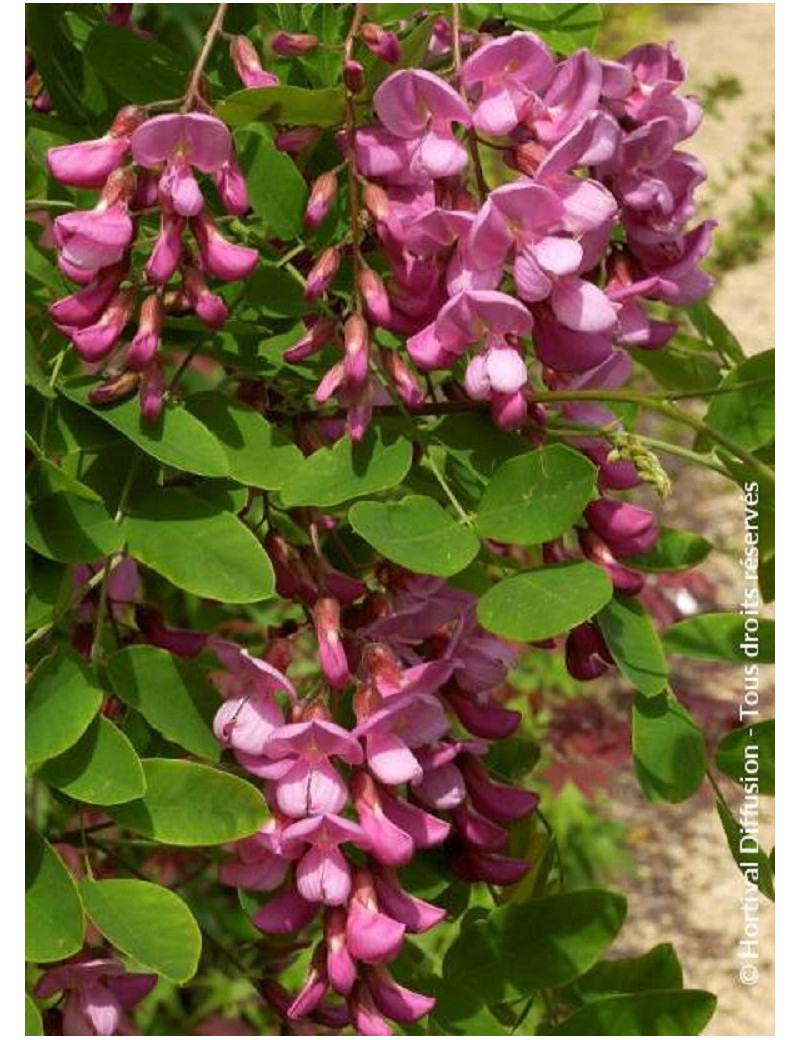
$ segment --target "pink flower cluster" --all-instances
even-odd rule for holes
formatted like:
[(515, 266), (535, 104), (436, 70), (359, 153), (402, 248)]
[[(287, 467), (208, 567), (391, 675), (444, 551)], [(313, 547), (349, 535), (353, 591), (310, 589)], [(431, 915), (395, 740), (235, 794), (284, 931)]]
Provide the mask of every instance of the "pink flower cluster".
[[(626, 374), (620, 347), (659, 348), (670, 339), (675, 326), (648, 318), (646, 300), (685, 304), (701, 297), (712, 283), (697, 265), (709, 247), (711, 221), (686, 230), (694, 211), (693, 191), (704, 178), (702, 164), (676, 146), (695, 131), (702, 113), (696, 101), (676, 93), (686, 74), (671, 45), (638, 47), (616, 62), (602, 60), (583, 49), (559, 62), (535, 33), (517, 32), (500, 38), (466, 37), (460, 43), (477, 47), (464, 63), (459, 84), (422, 69), (400, 70), (383, 81), (373, 96), (377, 122), (356, 131), (354, 163), (367, 185), (361, 196), (391, 275), (364, 294), (368, 321), (406, 339), (407, 352), (421, 371), (455, 370), (469, 398), (487, 401), (496, 423), (505, 429), (519, 426), (529, 415), (530, 361), (539, 360), (545, 380), (588, 386), (611, 385)], [(335, 274), (334, 247), (325, 253), (309, 276), (311, 302), (321, 296)], [(493, 190), (483, 190), (483, 174), (470, 171), (470, 137), (473, 157), (492, 157)], [(319, 388), (317, 400), (325, 400), (331, 391), (330, 374)], [(343, 403), (350, 405), (346, 375), (334, 386), (345, 390)], [(409, 390), (413, 408), (419, 390)]]
[[(283, 672), (290, 658), (285, 641), (275, 640), (265, 661), (214, 637), (209, 644), (226, 668), (220, 684), (226, 698), (215, 719), (216, 736), (248, 772), (262, 779), (271, 817), (256, 835), (237, 843), (220, 876), (225, 883), (256, 891), (280, 890), (253, 917), (254, 924), (267, 935), (295, 935), (322, 914), (322, 936), (313, 951), (305, 985), (294, 998), (276, 988), (273, 1001), (293, 1023), (306, 1019), (340, 1026), (350, 1021), (362, 1035), (391, 1035), (386, 1019), (409, 1023), (427, 1014), (434, 999), (408, 990), (394, 980), (385, 965), (400, 953), (406, 933), (426, 932), (442, 920), (445, 911), (406, 892), (397, 874), (421, 850), (443, 845), (454, 873), (466, 881), (508, 885), (520, 880), (529, 864), (507, 856), (508, 825), (536, 810), (537, 795), (494, 781), (482, 760), (492, 740), (508, 736), (520, 722), (519, 714), (502, 706), (495, 695), (516, 657), (507, 644), (483, 631), (474, 618), (474, 598), (435, 579), (386, 570), (383, 593), (366, 596), (354, 588), (343, 609), (331, 595), (319, 595), (313, 611), (321, 672), (331, 695), (300, 698)], [(353, 729), (334, 721), (327, 706), (352, 684)], [(344, 1004), (324, 1000), (336, 994)]]
[[(101, 189), (95, 208), (59, 215), (53, 226), (60, 270), (82, 288), (51, 305), (51, 320), (69, 337), (83, 361), (139, 374), (142, 413), (150, 422), (158, 418), (163, 404), (164, 389), (159, 351), (165, 313), (193, 311), (208, 328), (220, 329), (228, 318), (225, 302), (207, 286), (207, 276), (226, 283), (247, 277), (258, 263), (258, 251), (226, 240), (215, 224), (195, 175), (197, 171), (212, 177), (227, 213), (241, 215), (248, 209), (247, 188), (236, 160), (229, 130), (216, 117), (199, 112), (175, 113), (149, 117), (145, 110), (132, 105), (120, 111), (105, 137), (49, 149), (49, 170), (58, 182), (76, 188)], [(132, 266), (132, 250), (149, 242), (149, 216), (160, 214), (160, 229), (152, 242), (142, 282)], [(110, 359), (138, 308), (140, 283), (148, 286), (139, 307), (138, 327), (117, 365)], [(98, 387), (98, 401), (107, 401), (110, 395)], [(195, 246), (184, 240), (187, 227), (191, 230)], [(175, 275), (180, 277), (180, 288), (169, 289)], [(116, 380), (114, 386), (127, 389), (128, 382)]]

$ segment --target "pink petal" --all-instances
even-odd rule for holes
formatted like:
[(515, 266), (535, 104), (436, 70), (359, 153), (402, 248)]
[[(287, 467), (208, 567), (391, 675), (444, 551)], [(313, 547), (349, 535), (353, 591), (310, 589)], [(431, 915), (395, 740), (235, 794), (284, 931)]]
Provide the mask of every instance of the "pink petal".
[(377, 910), (371, 910), (357, 898), (352, 898), (349, 904), (346, 929), (347, 945), (352, 956), (357, 959), (369, 963), (388, 961), (394, 958), (402, 948), (405, 932), (403, 925)]
[(341, 905), (345, 903), (350, 893), (351, 883), (350, 869), (345, 858), (337, 847), (325, 848), (316, 847), (309, 850), (300, 860), (296, 869), (296, 882), (299, 894), (308, 901), (333, 906)]
[(347, 802), (347, 790), (344, 781), (335, 769), (326, 759), (312, 765), (304, 760), (299, 760), (282, 779), (278, 780), (276, 786), (276, 798), (278, 806), (286, 815), (293, 817), (304, 817), (310, 815), (338, 813)]
[(269, 935), (292, 935), (306, 927), (317, 914), (318, 906), (302, 898), (292, 886), (271, 900), (252, 917), (253, 924), (261, 931)]
[(595, 333), (605, 332), (613, 328), (617, 320), (617, 306), (609, 300), (603, 291), (593, 284), (579, 279), (570, 278), (558, 281), (554, 286), (550, 298), (553, 311), (558, 320), (568, 328), (578, 332)]

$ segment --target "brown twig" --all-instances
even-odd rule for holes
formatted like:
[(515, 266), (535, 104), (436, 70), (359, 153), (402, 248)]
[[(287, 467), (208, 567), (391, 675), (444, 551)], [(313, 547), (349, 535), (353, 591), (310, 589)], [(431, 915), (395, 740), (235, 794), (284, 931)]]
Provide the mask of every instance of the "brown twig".
[(183, 108), (187, 112), (197, 100), (203, 100), (199, 92), (200, 82), (213, 45), (222, 28), (223, 23), (228, 7), (228, 3), (221, 3), (217, 7), (214, 17), (205, 35), (203, 44), (191, 74), (184, 99)]

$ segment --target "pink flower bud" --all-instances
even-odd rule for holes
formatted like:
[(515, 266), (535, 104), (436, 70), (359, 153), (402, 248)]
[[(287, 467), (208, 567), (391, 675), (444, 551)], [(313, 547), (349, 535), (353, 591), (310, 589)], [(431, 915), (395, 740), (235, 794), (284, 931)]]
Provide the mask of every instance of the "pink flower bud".
[(227, 212), (233, 215), (244, 215), (249, 210), (249, 202), (246, 182), (241, 169), (232, 153), (228, 161), (221, 166), (215, 175), (215, 182), (222, 202)]
[(192, 219), (191, 226), (199, 247), (204, 268), (215, 277), (224, 281), (234, 281), (248, 277), (258, 264), (259, 255), (257, 250), (230, 242), (222, 236), (210, 216), (204, 212)]
[(350, 58), (345, 61), (343, 78), (348, 91), (354, 94), (360, 94), (364, 88), (364, 66), (358, 61)]
[(126, 352), (126, 363), (129, 368), (140, 371), (147, 367), (156, 355), (158, 351), (163, 317), (160, 299), (157, 295), (152, 294), (144, 300), (140, 310), (139, 328)]
[(586, 558), (602, 567), (610, 578), (616, 590), (625, 594), (636, 595), (644, 588), (644, 578), (642, 574), (620, 563), (616, 558), (604, 540), (592, 530), (579, 529), (578, 535), (581, 548)]
[(247, 88), (252, 88), (275, 85), (279, 82), (277, 76), (264, 70), (255, 47), (247, 37), (238, 34), (230, 42), (230, 56), (235, 69), (243, 84)]
[(592, 529), (598, 533), (608, 546), (614, 556), (623, 558), (645, 553), (652, 549), (658, 538), (658, 526), (653, 515), (650, 511), (625, 502), (608, 498), (601, 498), (591, 503), (586, 509), (585, 516)]
[(341, 386), (344, 380), (344, 362), (338, 362), (322, 377), (315, 393), (315, 400), (321, 404), (326, 402)]
[(419, 408), (424, 404), (426, 396), (425, 391), (407, 365), (398, 351), (386, 349), (381, 352), (384, 367), (398, 394), (409, 409)]
[(183, 285), (190, 304), (201, 321), (212, 329), (222, 329), (228, 317), (228, 309), (222, 297), (210, 291), (201, 273), (195, 267), (185, 267), (183, 271)]
[(366, 384), (369, 374), (369, 329), (364, 319), (360, 315), (354, 314), (347, 319), (344, 329), (344, 370), (345, 384), (349, 390), (359, 391)]
[(328, 214), (335, 199), (337, 190), (337, 177), (333, 171), (327, 171), (316, 179), (312, 185), (309, 198), (305, 212), (304, 221), (306, 227), (312, 230), (316, 229), (324, 220)]
[(376, 272), (366, 266), (358, 273), (358, 290), (363, 300), (369, 319), (378, 326), (387, 327), (391, 324), (392, 314), (388, 295), (381, 278)]
[(337, 690), (346, 686), (350, 676), (349, 666), (340, 635), (340, 609), (338, 601), (325, 597), (318, 600), (313, 609), (313, 614), (319, 654), (320, 666), (326, 681)]
[(286, 361), (292, 363), (301, 361), (323, 350), (334, 338), (336, 331), (336, 322), (330, 319), (314, 319), (309, 325), (306, 332), (296, 344), (284, 352), (283, 356)]
[(122, 108), (116, 115), (108, 131), (111, 136), (121, 138), (130, 137), (133, 133), (148, 117), (146, 109), (136, 105), (129, 105)]
[(269, 42), (270, 49), (276, 54), (283, 57), (293, 57), (306, 55), (314, 51), (317, 47), (319, 42), (316, 35), (303, 33), (290, 33), (279, 31), (272, 35)]
[(77, 292), (54, 302), (48, 310), (54, 323), (64, 331), (68, 328), (82, 328), (95, 322), (101, 315), (119, 285), (125, 270), (122, 265), (114, 265), (99, 272), (97, 280)]
[(605, 673), (614, 663), (603, 637), (596, 625), (590, 622), (585, 622), (570, 631), (565, 644), (565, 661), (568, 672), (574, 678), (580, 681), (590, 681)]
[(81, 329), (74, 330), (71, 335), (72, 341), (82, 359), (89, 362), (99, 361), (109, 353), (121, 335), (132, 314), (136, 295), (134, 290), (128, 289), (116, 293), (96, 323)]
[(139, 394), (141, 411), (144, 421), (149, 424), (155, 424), (161, 416), (164, 403), (165, 389), (162, 371), (156, 359), (142, 374)]
[(47, 156), (48, 167), (54, 179), (67, 186), (89, 189), (102, 188), (111, 172), (121, 166), (129, 149), (129, 140), (108, 135), (99, 139), (80, 142), (49, 149)]
[(335, 247), (328, 247), (323, 251), (307, 276), (306, 285), (304, 296), (305, 300), (310, 303), (314, 302), (326, 292), (339, 269), (341, 258), (339, 250)]
[(165, 285), (174, 274), (180, 262), (183, 247), (182, 239), (185, 222), (183, 218), (174, 213), (162, 212), (160, 231), (145, 267), (146, 276), (150, 282), (157, 285)]
[(297, 154), (310, 147), (319, 139), (321, 132), (319, 128), (312, 126), (281, 130), (275, 137), (274, 144), (277, 150), (292, 154)]
[(351, 991), (356, 979), (356, 966), (346, 944), (346, 912), (340, 907), (328, 907), (325, 914), (324, 929), (325, 942), (327, 947), (327, 972), (332, 988), (344, 996)]
[(88, 395), (89, 402), (96, 407), (107, 406), (130, 397), (139, 387), (140, 377), (137, 372), (126, 371), (113, 378), (105, 381), (91, 389)]
[(386, 220), (390, 213), (390, 204), (388, 196), (382, 187), (372, 183), (368, 183), (362, 194), (362, 200), (367, 210), (376, 222), (382, 222)]
[(388, 31), (373, 23), (366, 23), (362, 26), (361, 33), (362, 39), (368, 48), (386, 63), (392, 65), (396, 65), (400, 58), (400, 47), (398, 37), (392, 32)]

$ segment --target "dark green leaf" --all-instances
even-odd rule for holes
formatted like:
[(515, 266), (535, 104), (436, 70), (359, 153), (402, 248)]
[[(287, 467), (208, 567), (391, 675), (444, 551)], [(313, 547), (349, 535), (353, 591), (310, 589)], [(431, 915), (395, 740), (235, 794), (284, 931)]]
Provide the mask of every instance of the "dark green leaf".
[(635, 993), (656, 990), (680, 990), (683, 986), (683, 973), (673, 946), (663, 942), (641, 956), (615, 959), (598, 963), (574, 983), (574, 989), (583, 1000), (593, 1000), (613, 994)]
[(394, 487), (401, 483), (411, 465), (412, 449), (409, 440), (389, 434), (385, 430), (372, 428), (358, 445), (346, 437), (339, 439), (333, 446), (319, 449), (299, 463), (294, 474), (283, 486), (281, 494), (285, 505), (291, 508), (312, 505), (325, 508)]
[(670, 389), (687, 390), (694, 390), (699, 387), (716, 387), (721, 378), (719, 366), (709, 357), (697, 351), (684, 349), (674, 346), (668, 346), (657, 350), (633, 349), (631, 353), (635, 361), (652, 374), (661, 385)]
[(351, 507), (348, 516), (352, 528), (383, 556), (417, 573), (445, 576), (455, 574), (467, 566), (480, 550), (480, 542), (472, 529), (457, 521), (432, 498), (412, 494), (397, 502), (360, 502)]
[(25, 510), (25, 542), (39, 554), (54, 560), (71, 563), (92, 562), (102, 557), (109, 556), (123, 547), (123, 533), (121, 527), (115, 523), (103, 504), (63, 491), (37, 499)]
[(38, 627), (51, 618), (55, 609), (63, 600), (66, 593), (72, 589), (71, 570), (65, 566), (32, 552), (28, 552), (26, 562), (25, 628), (26, 633)]
[(293, 473), (303, 458), (299, 450), (278, 428), (272, 426), (255, 410), (212, 391), (192, 395), (186, 402), (187, 411), (202, 422), (215, 436), (227, 456), (231, 477), (243, 484), (267, 490), (279, 490)]
[(80, 883), (80, 891), (88, 915), (99, 931), (118, 949), (144, 967), (178, 983), (185, 983), (195, 975), (201, 951), (201, 932), (191, 912), (179, 895), (157, 884), (139, 880), (113, 879), (99, 881), (85, 880)]
[(189, 62), (183, 57), (156, 40), (143, 38), (128, 28), (99, 23), (92, 31), (86, 43), (84, 53), (87, 61), (106, 84), (128, 103), (144, 104), (180, 96), (184, 93), (190, 70)]
[(628, 558), (627, 562), (638, 570), (651, 572), (678, 571), (691, 568), (702, 562), (712, 549), (712, 545), (705, 538), (685, 531), (661, 526), (658, 540), (654, 547), (647, 553)]
[(240, 126), (261, 119), (273, 123), (285, 123), (297, 126), (311, 125), (325, 127), (336, 127), (344, 123), (345, 101), (344, 89), (340, 86), (311, 90), (296, 86), (278, 85), (274, 86), (245, 89), (232, 94), (217, 106), (216, 114), (231, 126)]
[(719, 742), (716, 759), (718, 768), (728, 776), (740, 784), (751, 784), (756, 780), (759, 793), (775, 795), (775, 719), (770, 719), (762, 722), (757, 722), (726, 734)]
[(57, 115), (68, 122), (85, 123), (85, 114), (81, 100), (83, 66), (80, 53), (73, 43), (67, 31), (65, 15), (70, 5), (50, 4), (26, 4), (25, 19), (26, 35), (36, 61), (37, 70), (52, 100)]
[(274, 593), (274, 575), (270, 561), (263, 547), (250, 530), (234, 516), (204, 499), (185, 490), (173, 489), (158, 491), (135, 503), (125, 524), (129, 550), (132, 556), (162, 575), (175, 585), (195, 595), (214, 599), (227, 603), (251, 603), (270, 598)]
[(598, 614), (597, 621), (613, 658), (624, 675), (646, 696), (658, 695), (664, 688), (668, 681), (667, 665), (661, 641), (650, 616), (635, 598), (624, 596), (616, 596)]
[(92, 673), (82, 659), (70, 648), (60, 647), (39, 663), (27, 683), (25, 706), (25, 763), (41, 763), (58, 755), (73, 745), (87, 729), (100, 708), (103, 694)]
[(632, 735), (634, 762), (639, 782), (646, 797), (652, 801), (680, 802), (694, 794), (704, 780), (706, 763), (705, 742), (703, 732), (683, 706), (671, 695), (663, 693), (653, 697), (637, 696), (633, 706)]
[(664, 647), (671, 653), (703, 660), (734, 662), (752, 661), (764, 663), (775, 662), (775, 624), (773, 620), (764, 618), (747, 618), (751, 630), (749, 639), (745, 627), (746, 618), (742, 614), (720, 613), (699, 615), (677, 622), (663, 634)]
[(49, 962), (61, 960), (76, 952), (83, 944), (84, 928), (83, 910), (75, 883), (58, 855), (42, 837), (31, 831), (26, 831), (25, 848), (25, 959), (35, 962)]
[(165, 650), (150, 646), (132, 646), (119, 651), (108, 659), (109, 676), (117, 696), (127, 704), (141, 713), (151, 726), (165, 737), (196, 755), (214, 760), (219, 759), (219, 747), (211, 727), (214, 714), (219, 704), (219, 698), (201, 670), (189, 662), (180, 660)]
[(774, 902), (775, 898), (773, 867), (771, 860), (760, 846), (757, 838), (758, 814), (758, 805), (757, 796), (745, 794), (738, 820), (734, 815), (727, 803), (718, 796), (716, 803), (717, 810), (733, 860), (742, 874), (753, 888), (752, 893), (745, 892), (745, 895), (754, 894), (756, 888), (769, 899)]
[(613, 586), (605, 571), (587, 562), (577, 561), (542, 568), (516, 575), (501, 581), (481, 597), (478, 606), (478, 619), (489, 631), (513, 640), (534, 642), (559, 635), (592, 616), (612, 598)]
[(303, 229), (303, 220), (308, 192), (304, 178), (289, 155), (276, 149), (271, 140), (266, 134), (251, 130), (240, 146), (240, 160), (246, 173), (250, 203), (256, 215), (267, 222), (270, 236), (290, 239), (298, 235)]
[(50, 760), (38, 772), (38, 777), (77, 801), (104, 806), (128, 802), (143, 795), (145, 788), (144, 776), (139, 759), (129, 741), (109, 719), (101, 716), (95, 719), (77, 743), (57, 757)]
[[(300, 317), (308, 313), (308, 305), (304, 300), (303, 287), (286, 269), (264, 262), (246, 281), (246, 299), (266, 317)], [(293, 344), (286, 342), (286, 349)]]
[(675, 991), (657, 991), (609, 997), (595, 1001), (571, 1015), (554, 1028), (539, 1028), (538, 1035), (591, 1036), (699, 1036), (716, 1010), (716, 996), (702, 990), (680, 990)]
[(705, 301), (699, 301), (686, 309), (691, 320), (698, 333), (710, 346), (735, 363), (745, 360), (745, 354), (736, 337)]
[(218, 845), (252, 835), (265, 821), (269, 813), (263, 796), (257, 787), (213, 767), (185, 761), (153, 758), (143, 760), (147, 791), (142, 799), (109, 809), (109, 813), (122, 825), (164, 844), (186, 846)]
[(203, 424), (183, 408), (173, 403), (167, 403), (158, 422), (150, 425), (142, 419), (138, 399), (134, 397), (105, 409), (93, 409), (88, 400), (88, 394), (96, 379), (82, 379), (60, 386), (61, 392), (70, 399), (111, 425), (145, 452), (165, 464), (188, 472), (210, 477), (224, 477), (229, 475), (228, 461), (223, 450)]
[(511, 544), (533, 545), (554, 539), (574, 525), (595, 493), (597, 470), (583, 455), (563, 445), (554, 445), (506, 461), (496, 470), (481, 500), (477, 515), (477, 529), (480, 536)]

